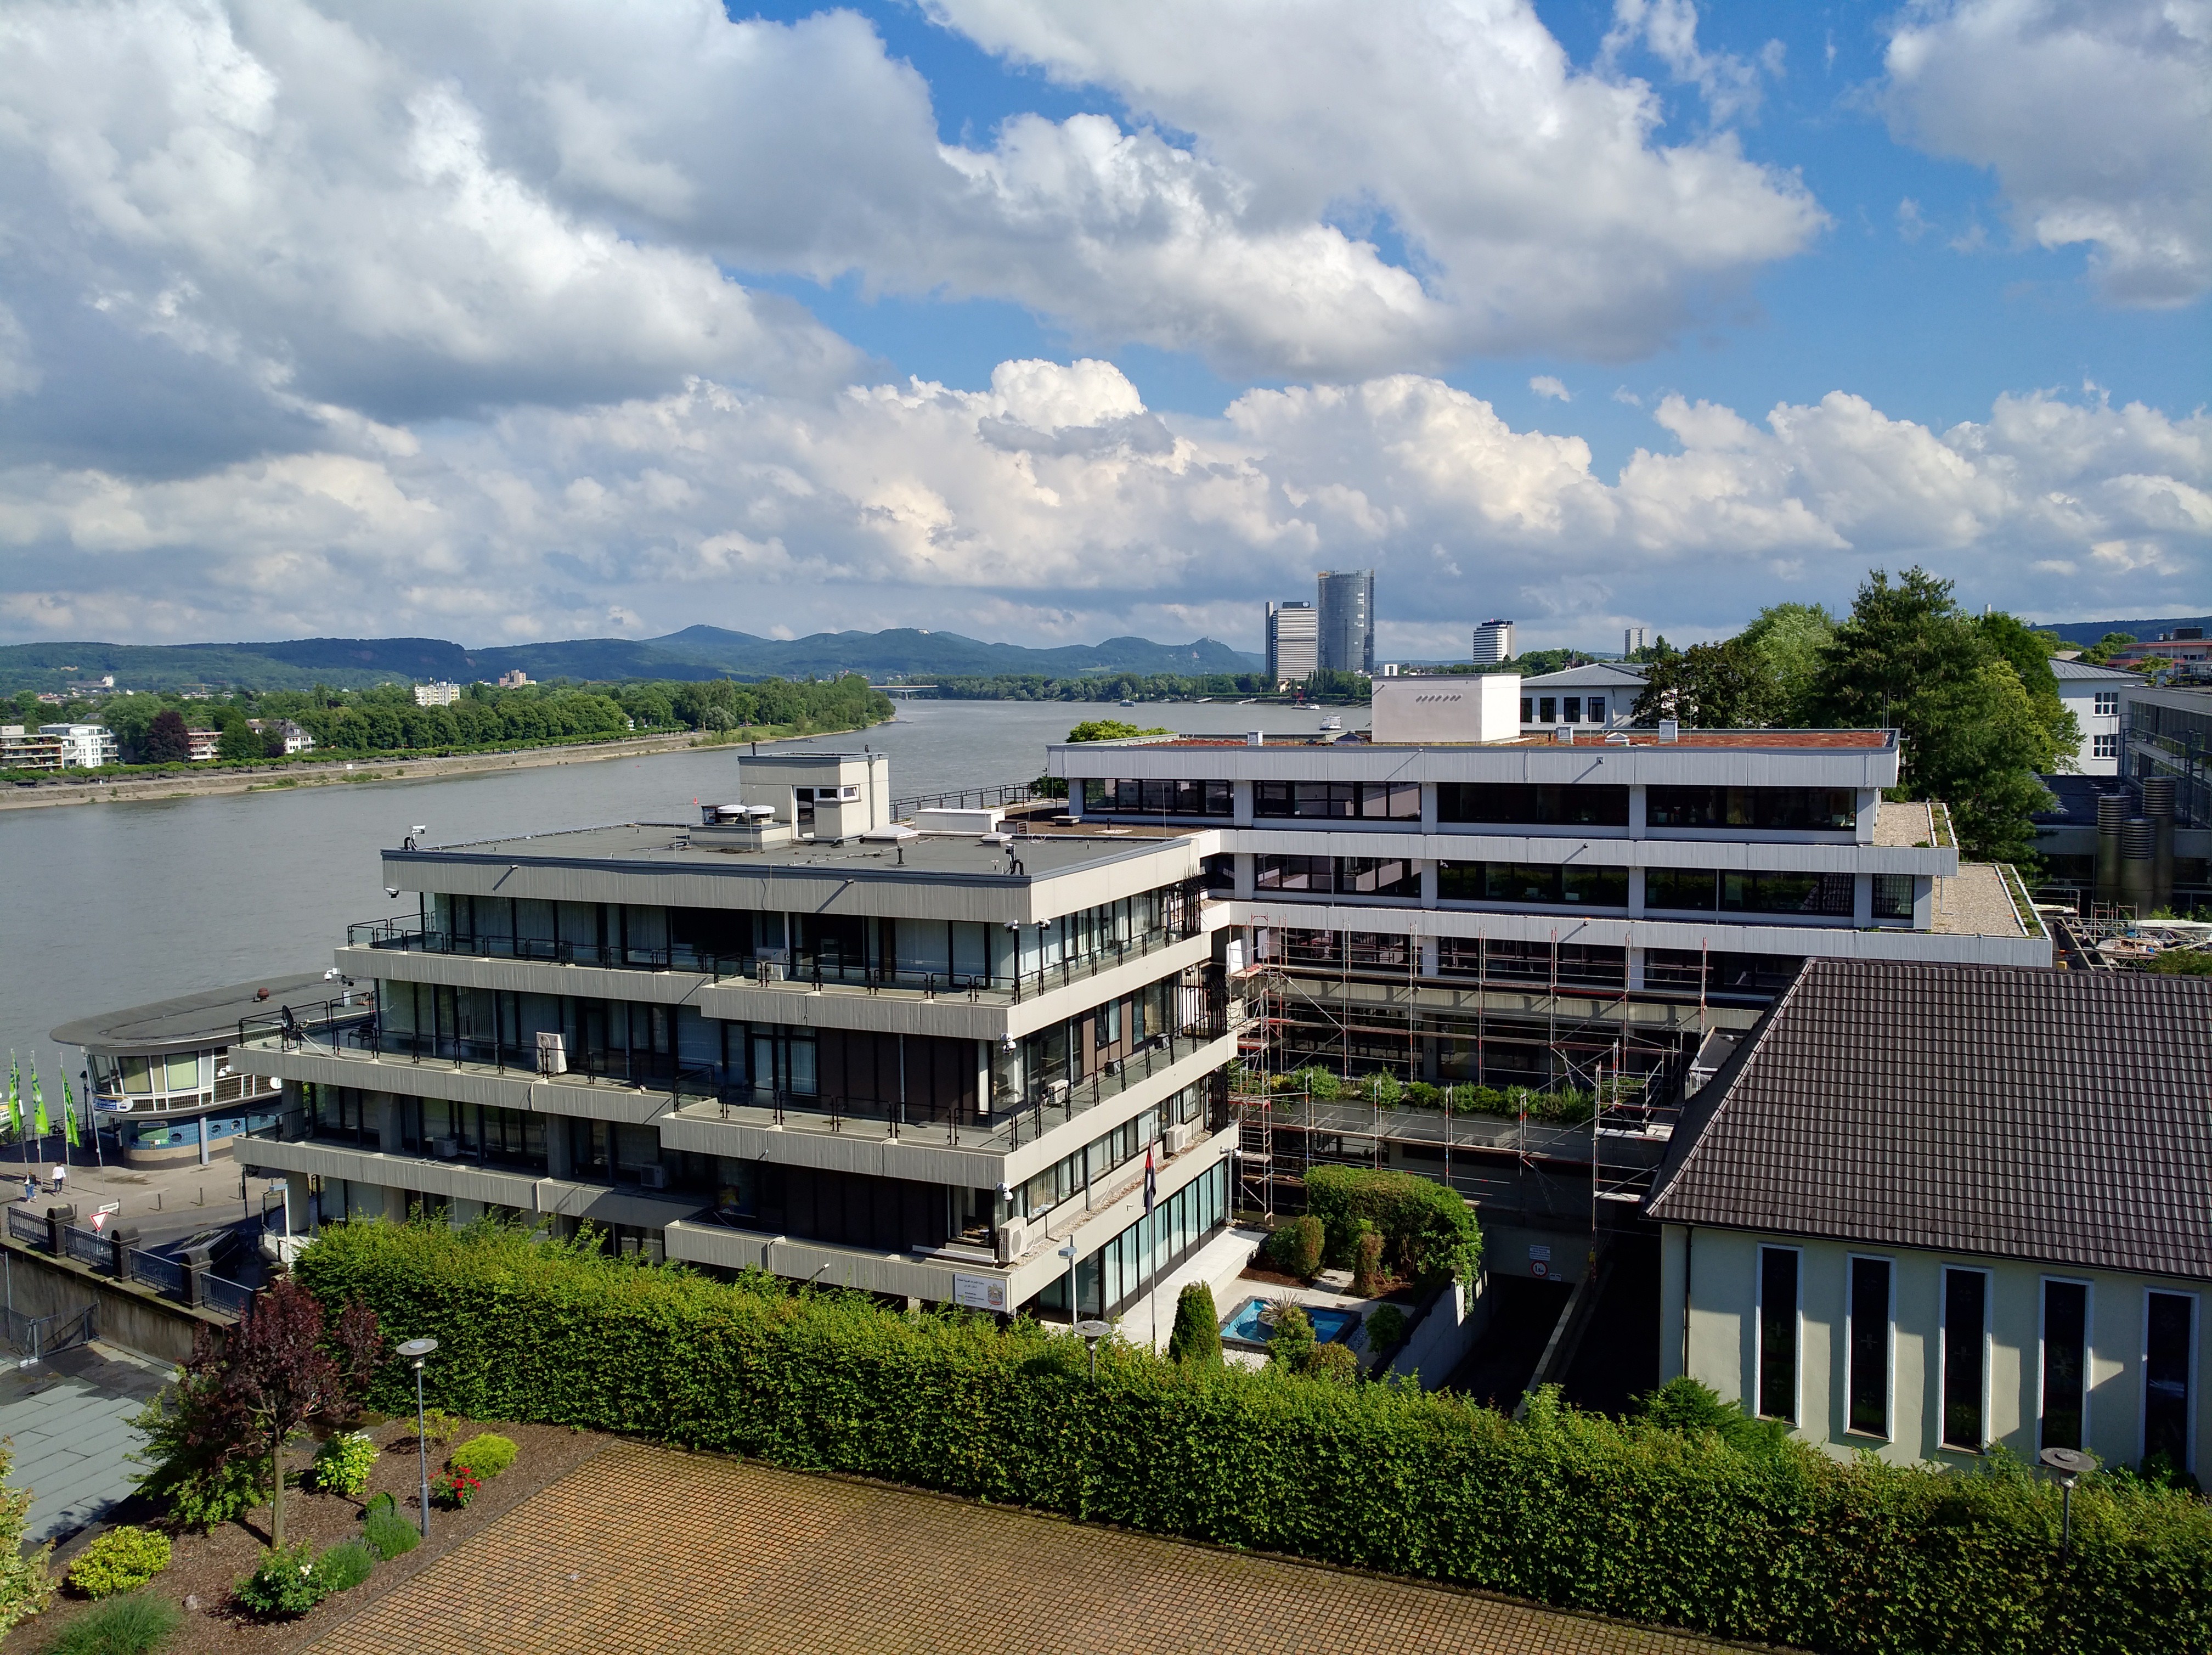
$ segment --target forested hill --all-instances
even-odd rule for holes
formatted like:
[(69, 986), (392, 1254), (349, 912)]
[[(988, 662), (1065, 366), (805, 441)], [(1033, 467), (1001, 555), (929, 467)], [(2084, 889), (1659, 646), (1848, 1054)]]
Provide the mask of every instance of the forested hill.
[(86, 642), (0, 646), (0, 694), (49, 690), (112, 672), (120, 689), (167, 690), (198, 685), (228, 689), (366, 688), (382, 682), (491, 679), (518, 668), (536, 680), (556, 678), (594, 681), (829, 677), (855, 671), (873, 678), (1027, 674), (1241, 672), (1254, 670), (1261, 662), (1211, 638), (1176, 645), (1125, 636), (1096, 644), (1034, 648), (914, 629), (821, 634), (781, 641), (704, 625), (643, 641), (598, 638), (470, 649), (446, 641), (425, 638), (319, 639), (145, 647)]

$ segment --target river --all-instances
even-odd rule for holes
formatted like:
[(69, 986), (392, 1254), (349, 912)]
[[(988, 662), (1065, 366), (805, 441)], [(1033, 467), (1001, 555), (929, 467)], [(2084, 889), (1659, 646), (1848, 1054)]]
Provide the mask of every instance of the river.
[[(0, 812), (0, 865), (10, 873), (0, 923), (0, 1046), (35, 1060), (50, 1078), (58, 1067), (47, 1031), (65, 1021), (227, 983), (325, 968), (349, 922), (382, 917), (405, 906), (384, 896), (379, 854), (422, 823), (428, 845), (634, 820), (692, 821), (694, 801), (732, 799), (742, 748), (725, 747), (548, 768), (439, 778)], [(866, 732), (778, 744), (775, 751), (873, 749), (890, 754), (892, 792), (900, 798), (1030, 779), (1043, 770), (1045, 747), (1082, 718), (1118, 717), (1187, 733), (1314, 733), (1322, 715), (1281, 707), (1154, 704), (1131, 710), (1094, 703), (902, 702), (895, 721)], [(1347, 727), (1364, 725), (1364, 710), (1346, 711)]]

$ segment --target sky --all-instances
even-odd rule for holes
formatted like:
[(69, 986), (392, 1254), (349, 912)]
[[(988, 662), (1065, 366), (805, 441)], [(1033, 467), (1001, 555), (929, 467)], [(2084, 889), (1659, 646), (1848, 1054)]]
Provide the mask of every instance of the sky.
[(1896, 7), (1576, 0), (940, 0), (757, 12), (697, 0), (11, 0), (0, 9), (0, 642), (422, 635), (478, 645), (716, 625), (769, 636), (914, 625), (1031, 644), (1206, 636), (1256, 651), (1266, 599), (1310, 598), (1317, 569), (1375, 569), (1381, 657), (1463, 658), (1476, 621), (1512, 618), (1523, 647), (1605, 646), (1637, 624), (1680, 641), (1727, 636), (1768, 603), (1847, 604), (1869, 569), (1921, 565), (1956, 581), (1960, 599), (2044, 620), (2194, 614), (2212, 607), (2212, 0), (1907, 0)]

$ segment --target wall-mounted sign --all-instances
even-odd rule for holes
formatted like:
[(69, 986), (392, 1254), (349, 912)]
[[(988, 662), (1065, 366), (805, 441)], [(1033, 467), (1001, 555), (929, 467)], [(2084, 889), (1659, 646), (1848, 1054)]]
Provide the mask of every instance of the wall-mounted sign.
[(1008, 1309), (1007, 1283), (1002, 1279), (956, 1273), (953, 1279), (955, 1303), (964, 1307), (1003, 1313)]

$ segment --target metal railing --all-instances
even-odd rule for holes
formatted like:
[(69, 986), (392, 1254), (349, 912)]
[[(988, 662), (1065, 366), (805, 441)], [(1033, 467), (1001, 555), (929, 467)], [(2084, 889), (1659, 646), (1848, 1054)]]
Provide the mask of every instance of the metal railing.
[(125, 1278), (149, 1287), (165, 1294), (181, 1298), (185, 1291), (185, 1269), (179, 1262), (143, 1250), (125, 1250)]
[(64, 1256), (96, 1269), (112, 1269), (114, 1250), (112, 1242), (97, 1232), (72, 1226), (64, 1226), (62, 1232)]
[(924, 809), (986, 809), (1060, 796), (1042, 792), (1033, 781), (893, 800), (890, 809), (895, 820)]
[(60, 1350), (90, 1342), (98, 1336), (97, 1304), (88, 1303), (82, 1306), (33, 1318), (8, 1307), (3, 1311), (7, 1342), (27, 1360), (35, 1361)]
[(243, 1317), (250, 1307), (258, 1289), (210, 1275), (202, 1275), (199, 1282), (202, 1304), (206, 1307), (234, 1317)]
[(44, 1248), (48, 1245), (50, 1238), (48, 1223), (44, 1218), (27, 1212), (20, 1208), (11, 1206), (7, 1209), (8, 1233), (10, 1238)]

